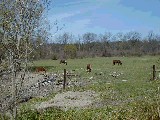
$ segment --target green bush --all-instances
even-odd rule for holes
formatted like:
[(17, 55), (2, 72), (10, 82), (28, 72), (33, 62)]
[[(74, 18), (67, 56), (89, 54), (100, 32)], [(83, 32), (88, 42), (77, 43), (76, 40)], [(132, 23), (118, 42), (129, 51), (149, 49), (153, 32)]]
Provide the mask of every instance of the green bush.
[(72, 44), (68, 44), (70, 45), (65, 45), (64, 48), (64, 52), (67, 56), (69, 58), (73, 59), (77, 57), (77, 47), (74, 45)]
[(54, 54), (51, 59), (53, 60), (57, 60), (58, 58), (56, 54)]

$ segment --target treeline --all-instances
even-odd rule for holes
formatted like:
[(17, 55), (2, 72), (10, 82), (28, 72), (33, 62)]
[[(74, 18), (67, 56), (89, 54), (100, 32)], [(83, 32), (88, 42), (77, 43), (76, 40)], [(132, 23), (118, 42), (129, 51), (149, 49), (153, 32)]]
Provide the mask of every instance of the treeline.
[(142, 37), (142, 34), (138, 32), (134, 31), (131, 31), (127, 33), (122, 33), (112, 34), (111, 32), (107, 32), (103, 34), (98, 35), (94, 33), (86, 33), (82, 35), (77, 37), (72, 35), (73, 34), (65, 33), (64, 34), (57, 36), (51, 43), (47, 42), (38, 48), (36, 50), (33, 56), (34, 56), (33, 59), (55, 59), (66, 58), (64, 59), (71, 58), (75, 58), (94, 57), (98, 56), (101, 57), (122, 56), (133, 56), (154, 55), (160, 55), (160, 35), (156, 34), (152, 31), (148, 32), (148, 34), (147, 35)]

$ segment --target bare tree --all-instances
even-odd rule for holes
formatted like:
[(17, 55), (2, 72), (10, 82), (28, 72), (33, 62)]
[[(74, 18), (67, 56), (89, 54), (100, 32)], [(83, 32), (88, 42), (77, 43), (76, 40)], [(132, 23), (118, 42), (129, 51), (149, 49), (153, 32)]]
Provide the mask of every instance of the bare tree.
[(93, 33), (87, 32), (89, 33), (85, 33), (83, 36), (84, 43), (86, 44), (86, 50), (89, 51), (91, 50), (92, 46), (92, 44), (91, 43), (95, 41), (96, 41), (97, 37), (97, 35)]
[(136, 54), (134, 55), (139, 54), (140, 56), (140, 52), (139, 52), (142, 45), (141, 44), (141, 40), (140, 42), (141, 38), (141, 33), (135, 31), (131, 31), (129, 32), (124, 35), (124, 40), (125, 38), (128, 44), (128, 49), (130, 49), (130, 51), (133, 55)]
[[(0, 100), (1, 102), (0, 111), (3, 115), (6, 111), (10, 110), (12, 116), (11, 119), (16, 119), (17, 114), (17, 110), (18, 100), (24, 96), (19, 96), (19, 91), (24, 88), (23, 87), (23, 82), (28, 66), (29, 60), (29, 56), (34, 50), (33, 45), (33, 41), (37, 36), (37, 34), (41, 34), (44, 38), (47, 36), (47, 31), (45, 27), (40, 23), (45, 22), (44, 19), (45, 18), (44, 14), (49, 4), (49, 0), (2, 0), (0, 4), (0, 9), (1, 13), (0, 14), (1, 15), (0, 28), (2, 31), (2, 40), (0, 41), (0, 45), (3, 47), (4, 51), (4, 57), (1, 64), (2, 64), (1, 70), (3, 71), (1, 78), (1, 83), (3, 80), (4, 74), (8, 74), (7, 81), (11, 81), (11, 88), (6, 86), (4, 87), (1, 86), (1, 96), (2, 96)], [(5, 89), (9, 89), (10, 94), (8, 95), (11, 96), (8, 100), (6, 100), (6, 96)], [(37, 47), (41, 45), (40, 43)]]
[(100, 41), (102, 45), (101, 49), (102, 48), (101, 52), (102, 51), (103, 51), (102, 54), (103, 57), (107, 56), (111, 56), (110, 53), (111, 49), (110, 51), (110, 43), (112, 36), (113, 36), (111, 32), (105, 32), (105, 34), (104, 35), (100, 35)]
[(149, 51), (151, 52), (149, 53), (154, 55), (159, 52), (159, 46), (160, 48), (159, 43), (160, 38), (158, 34), (156, 34), (152, 31), (149, 31), (147, 37), (147, 41), (150, 47), (149, 48), (145, 48)]

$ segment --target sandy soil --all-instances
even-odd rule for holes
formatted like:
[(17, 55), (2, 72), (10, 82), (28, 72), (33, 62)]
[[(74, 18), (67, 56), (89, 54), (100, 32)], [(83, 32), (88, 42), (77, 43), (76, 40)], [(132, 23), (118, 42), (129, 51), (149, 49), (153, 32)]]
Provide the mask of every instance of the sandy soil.
[(37, 110), (41, 110), (46, 109), (52, 107), (57, 107), (61, 109), (66, 111), (66, 110), (74, 108), (85, 108), (95, 103), (99, 100), (99, 94), (93, 91), (86, 91), (82, 92), (76, 91), (75, 92), (71, 91), (67, 91), (67, 92), (60, 93), (56, 95), (55, 96), (54, 98), (48, 101), (40, 103), (35, 105), (35, 107)]

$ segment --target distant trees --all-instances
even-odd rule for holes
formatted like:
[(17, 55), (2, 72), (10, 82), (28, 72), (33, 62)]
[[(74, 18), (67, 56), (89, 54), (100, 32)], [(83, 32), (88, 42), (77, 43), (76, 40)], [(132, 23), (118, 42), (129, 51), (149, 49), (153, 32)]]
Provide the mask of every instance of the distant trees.
[[(76, 37), (68, 33), (68, 36), (67, 34), (59, 35), (63, 38), (57, 40), (63, 40), (67, 42), (52, 43), (49, 44), (52, 46), (54, 46), (52, 49), (54, 53), (58, 54), (58, 59), (61, 55), (61, 57), (67, 54), (69, 54), (69, 50), (70, 50), (69, 46), (76, 46), (77, 50), (76, 51), (76, 57), (80, 58), (87, 57), (101, 56), (105, 57), (116, 56), (140, 56), (149, 54), (150, 55), (159, 55), (160, 53), (160, 35), (156, 34), (155, 34), (151, 31), (149, 32), (147, 36), (142, 37), (141, 33), (140, 33), (136, 31), (129, 31), (131, 32), (123, 33), (121, 32), (114, 34), (110, 32), (107, 32), (103, 34), (98, 35), (94, 33), (89, 33), (89, 32), (82, 35), (81, 36), (79, 35)], [(72, 55), (68, 55), (68, 58), (74, 58), (70, 56)], [(73, 37), (68, 37), (71, 36)]]
[[(98, 35), (93, 33), (86, 33), (82, 35), (74, 36), (72, 34), (66, 33), (57, 37), (57, 41), (61, 41), (61, 42), (53, 43), (46, 43), (47, 48), (51, 48), (48, 50), (44, 48), (46, 53), (48, 53), (46, 57), (44, 53), (41, 58), (51, 58), (56, 54), (57, 59), (65, 57), (70, 58), (77, 58), (90, 57), (101, 56), (105, 57), (118, 56), (140, 56), (149, 54), (150, 55), (159, 55), (160, 53), (160, 35), (149, 32), (147, 36), (143, 37), (142, 37), (141, 33), (134, 31), (129, 31), (131, 32), (124, 33), (120, 32), (115, 34), (110, 33), (112, 32), (107, 32), (103, 34)], [(76, 56), (72, 57), (74, 56), (69, 55), (69, 49), (72, 49), (67, 46), (76, 46)], [(63, 40), (67, 42), (62, 42), (62, 41)]]

